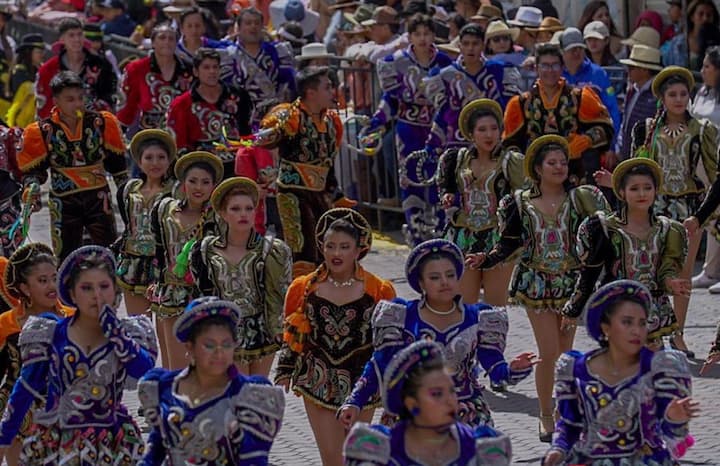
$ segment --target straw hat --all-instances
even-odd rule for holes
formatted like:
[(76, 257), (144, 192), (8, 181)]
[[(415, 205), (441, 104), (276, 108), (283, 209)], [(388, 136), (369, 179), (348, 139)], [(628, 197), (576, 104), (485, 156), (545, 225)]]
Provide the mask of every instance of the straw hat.
[(513, 41), (516, 41), (521, 31), (517, 28), (511, 28), (506, 25), (502, 20), (497, 20), (490, 23), (487, 27), (485, 34), (485, 40), (486, 42), (493, 37), (509, 35)]
[(476, 14), (469, 19), (474, 20), (489, 20), (495, 18), (503, 18), (503, 12), (498, 8), (492, 5), (481, 5)]
[(508, 21), (509, 25), (525, 28), (538, 28), (541, 24), (543, 16), (541, 10), (535, 7), (525, 6), (520, 6), (517, 11), (514, 19)]
[(554, 32), (561, 31), (565, 29), (565, 27), (562, 23), (558, 18), (547, 16), (549, 17), (544, 17), (540, 25), (536, 30), (536, 32)]
[(634, 157), (618, 164), (613, 171), (612, 176), (612, 188), (616, 196), (621, 200), (620, 189), (620, 185), (623, 177), (628, 171), (638, 166), (646, 166), (651, 172), (655, 181), (656, 187), (658, 190), (662, 184), (663, 176), (662, 168), (654, 160), (644, 157)]
[(621, 41), (622, 44), (632, 46), (638, 44), (645, 45), (654, 48), (659, 48), (660, 44), (660, 35), (657, 30), (651, 27), (642, 26), (637, 28), (630, 37)]
[(329, 58), (336, 58), (336, 56), (329, 53), (326, 47), (323, 43), (314, 42), (303, 46), (301, 49), (301, 54), (295, 58), (300, 61), (316, 59)]
[(527, 149), (524, 160), (524, 171), (526, 177), (538, 181), (538, 176), (533, 168), (534, 160), (541, 149), (550, 144), (557, 145), (563, 148), (566, 154), (569, 154), (569, 149), (567, 140), (562, 136), (554, 134), (556, 135), (544, 135), (534, 140)]
[(652, 70), (662, 70), (661, 57), (660, 51), (656, 48), (649, 47), (641, 44), (637, 44), (632, 47), (629, 58), (620, 60), (621, 64)]
[(672, 76), (679, 76), (686, 81), (690, 90), (694, 89), (695, 85), (695, 81), (692, 73), (687, 68), (676, 66), (670, 66), (665, 68), (657, 74), (653, 80), (651, 88), (653, 93), (657, 99), (661, 99), (662, 96), (660, 90), (664, 82)]

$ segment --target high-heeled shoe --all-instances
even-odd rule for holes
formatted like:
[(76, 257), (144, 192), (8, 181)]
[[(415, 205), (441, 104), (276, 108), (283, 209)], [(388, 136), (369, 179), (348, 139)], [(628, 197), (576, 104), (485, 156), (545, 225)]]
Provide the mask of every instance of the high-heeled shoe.
[(683, 349), (679, 348), (675, 341), (675, 337), (678, 336), (682, 337), (685, 333), (681, 331), (676, 333), (669, 339), (671, 348), (680, 351), (684, 353), (688, 359), (692, 359), (695, 357), (695, 353), (687, 348), (687, 346), (685, 343), (686, 349)]
[[(540, 442), (547, 443), (551, 443), (554, 430), (554, 426), (555, 420), (553, 415), (540, 415), (538, 421), (538, 433)], [(544, 423), (546, 422), (552, 423), (553, 427), (552, 431), (545, 430)]]

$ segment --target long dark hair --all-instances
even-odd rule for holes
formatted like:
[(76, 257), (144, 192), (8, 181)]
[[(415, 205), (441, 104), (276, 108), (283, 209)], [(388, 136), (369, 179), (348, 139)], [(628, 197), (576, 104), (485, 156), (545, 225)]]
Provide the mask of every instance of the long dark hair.
[[(588, 3), (584, 9), (578, 24), (578, 29), (583, 32), (586, 25), (593, 21), (593, 16), (599, 9), (603, 7), (609, 10), (607, 2), (603, 0), (595, 0)], [(609, 27), (610, 37), (615, 36), (620, 37), (611, 15), (610, 18), (610, 23)]]
[(717, 28), (720, 24), (720, 14), (713, 0), (695, 0), (689, 5), (686, 17), (686, 38), (692, 33), (695, 25), (692, 22), (692, 17), (697, 9), (698, 7), (706, 5), (711, 7), (713, 11), (713, 19), (712, 24)]
[[(705, 53), (705, 57), (716, 70), (720, 70), (720, 46), (715, 45), (707, 49)], [(704, 85), (706, 91), (713, 90), (715, 94), (716, 103), (720, 104), (720, 79), (719, 79), (711, 86)]]

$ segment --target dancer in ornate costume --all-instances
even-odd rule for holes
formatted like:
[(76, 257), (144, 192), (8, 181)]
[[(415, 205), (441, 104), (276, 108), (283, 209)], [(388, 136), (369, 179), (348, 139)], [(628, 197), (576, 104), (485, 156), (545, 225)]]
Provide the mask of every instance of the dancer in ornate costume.
[[(437, 173), (437, 182), (442, 205), (447, 209), (449, 218), (445, 238), (458, 246), (464, 254), (490, 252), (499, 239), (497, 210), (499, 202), (503, 197), (522, 187), (525, 182), (522, 163), (523, 155), (516, 152), (503, 149), (500, 142), (504, 114), (499, 104), (491, 99), (478, 99), (465, 106), (460, 114), (458, 126), (464, 138), (474, 144), (470, 148), (449, 149), (441, 156)], [(465, 271), (459, 284), (464, 302), (473, 303), (478, 301), (480, 288), (484, 288), (484, 302), (493, 306), (502, 306), (507, 303), (509, 282), (514, 266), (512, 262), (499, 264), (492, 270), (482, 271), (471, 269)]]
[(648, 316), (648, 344), (655, 349), (662, 345), (661, 337), (672, 333), (677, 327), (675, 315), (668, 295), (687, 295), (690, 291), (690, 281), (678, 278), (687, 254), (687, 235), (683, 225), (662, 215), (654, 215), (653, 206), (657, 193), (662, 187), (662, 171), (658, 164), (650, 159), (639, 157), (621, 162), (614, 170), (612, 176), (613, 189), (620, 203), (620, 210), (610, 215), (600, 212), (585, 219), (578, 230), (577, 241), (577, 253), (583, 263), (574, 293), (563, 309), (564, 326), (575, 325), (575, 321), (581, 314), (601, 275), (603, 284), (620, 279), (634, 280), (646, 286), (652, 294), (653, 305)]
[(242, 310), (233, 303), (212, 296), (193, 300), (174, 326), (175, 337), (186, 347), (190, 357), (190, 364), (182, 370), (153, 369), (140, 381), (138, 393), (144, 415), (152, 429), (148, 441), (148, 450), (140, 466), (181, 465), (243, 465), (268, 466), (268, 453), (280, 428), (284, 412), (285, 402), (282, 388), (272, 386), (265, 377), (241, 375), (233, 363), (233, 353), (237, 343), (236, 329), (241, 319)]
[(117, 193), (118, 210), (125, 225), (125, 229), (117, 244), (118, 267), (117, 271), (118, 285), (122, 288), (126, 307), (128, 314), (135, 315), (147, 312), (151, 303), (146, 297), (147, 288), (157, 281), (160, 272), (155, 261), (155, 239), (151, 227), (151, 211), (156, 202), (169, 193), (172, 187), (172, 181), (168, 179), (168, 170), (176, 155), (175, 142), (167, 132), (159, 129), (147, 129), (139, 131), (133, 138), (130, 145), (131, 156), (142, 173), (141, 177), (129, 180)]
[(291, 281), (292, 267), (292, 255), (287, 245), (277, 238), (266, 238), (254, 230), (255, 210), (258, 200), (258, 188), (254, 181), (241, 177), (232, 177), (220, 183), (212, 193), (211, 204), (217, 216), (221, 219), (218, 235), (206, 236), (194, 244), (190, 259), (192, 273), (197, 287), (203, 296), (215, 296), (234, 303), (240, 308), (240, 319), (236, 330), (238, 342), (235, 357), (237, 366), (242, 374), (268, 376), (276, 352), (282, 341), (283, 301)]
[(294, 263), (293, 272), (294, 277), (310, 273), (321, 263), (321, 252), (317, 248), (314, 238), (314, 230), (320, 216), (331, 208), (337, 197), (341, 197), (334, 169), (334, 160), (338, 153), (342, 141), (343, 127), (338, 115), (333, 109), (334, 89), (329, 77), (329, 69), (325, 67), (308, 67), (298, 74), (297, 80), (300, 97), (292, 103), (277, 105), (262, 121), (265, 137), (256, 142), (265, 146), (277, 146), (280, 156), (277, 202), (285, 241), (292, 250)]
[[(23, 132), (22, 128), (11, 128), (0, 124), (0, 256), (9, 257), (20, 245), (24, 239), (21, 234), (14, 233), (13, 227), (21, 221), (23, 207), (22, 202), (24, 193), (20, 183), (22, 175), (17, 164), (17, 148), (21, 140)], [(6, 309), (0, 305), (0, 309)]]
[(474, 429), (456, 420), (458, 402), (453, 379), (443, 357), (443, 346), (435, 342), (417, 341), (394, 355), (383, 376), (383, 401), (386, 413), (399, 417), (400, 421), (391, 429), (381, 425), (355, 424), (347, 437), (344, 448), (345, 466), (391, 466), (425, 464), (441, 464), (445, 466), (457, 466), (474, 464), (488, 466), (505, 466), (511, 463), (511, 445), (508, 437), (487, 426), (482, 426)]
[(0, 427), (0, 447), (8, 446), (19, 432), (24, 417), (35, 400), (45, 401), (44, 407), (33, 412), (33, 424), (24, 442), (20, 464), (70, 464), (82, 466), (137, 464), (144, 450), (142, 437), (137, 425), (122, 403), (122, 392), (154, 366), (157, 348), (150, 320), (142, 315), (119, 320), (114, 308), (117, 292), (115, 281), (115, 263), (110, 250), (97, 246), (85, 246), (76, 250), (65, 259), (58, 272), (58, 293), (63, 304), (77, 308), (73, 316), (58, 320), (42, 317), (30, 317), (22, 329), (19, 340), (22, 357), (22, 370), (13, 390)]
[(540, 409), (540, 437), (542, 441), (550, 441), (554, 421), (552, 415), (554, 407), (552, 401), (553, 365), (561, 353), (570, 349), (574, 338), (574, 328), (561, 329), (561, 309), (573, 293), (580, 266), (574, 245), (580, 223), (587, 217), (601, 210), (609, 213), (609, 205), (597, 188), (585, 185), (574, 188), (568, 181), (570, 151), (566, 139), (559, 135), (547, 135), (536, 139), (527, 150), (524, 161), (525, 175), (533, 182), (533, 186), (502, 198), (498, 212), (501, 238), (490, 253), (470, 254), (466, 262), (472, 267), (488, 269), (510, 258), (520, 248), (520, 258), (512, 277), (510, 288), (510, 299), (526, 308), (538, 348), (540, 360), (535, 376)]
[[(29, 317), (43, 314), (64, 317), (71, 315), (75, 309), (64, 306), (58, 301), (56, 285), (57, 265), (52, 249), (42, 243), (30, 243), (16, 250), (10, 258), (0, 257), (0, 296), (12, 306), (10, 310), (0, 314), (0, 394), (0, 416), (4, 413), (13, 387), (19, 376), (22, 362), (18, 339), (23, 325)], [(22, 444), (32, 424), (32, 415), (28, 412), (12, 445), (8, 448), (6, 457), (8, 466), (17, 466)], [(38, 403), (37, 408), (43, 406)], [(0, 456), (0, 463), (4, 459)]]
[[(396, 120), (394, 128), (398, 167), (404, 167), (408, 154), (422, 149), (429, 135), (434, 111), (430, 96), (424, 92), (423, 81), (434, 67), (445, 68), (451, 64), (451, 59), (434, 47), (435, 25), (431, 18), (424, 15), (416, 15), (409, 20), (407, 30), (411, 45), (405, 49), (399, 50), (378, 62), (377, 73), (383, 93), (380, 105), (367, 128), (362, 131), (365, 135), (364, 145), (369, 146), (373, 141), (377, 145), (382, 143), (382, 137), (387, 125)], [(437, 193), (433, 185), (425, 186), (401, 186), (400, 195), (405, 213), (406, 225), (404, 229), (407, 244), (413, 246), (425, 240), (435, 237), (444, 225), (438, 217), (439, 211)], [(422, 179), (413, 179), (412, 173), (416, 170), (416, 164), (423, 162), (416, 159), (409, 162), (408, 177), (415, 182), (422, 182)], [(435, 164), (431, 163), (424, 174), (423, 179), (431, 178), (434, 174)], [(424, 171), (420, 165), (419, 170)]]
[(613, 138), (613, 123), (606, 109), (595, 92), (589, 87), (578, 88), (568, 85), (562, 76), (563, 64), (563, 55), (558, 46), (553, 44), (542, 44), (537, 47), (535, 54), (538, 72), (538, 79), (529, 90), (510, 100), (505, 111), (505, 121), (503, 137), (503, 146), (524, 153), (529, 145), (540, 136), (550, 134), (557, 134), (568, 139), (570, 156), (570, 182), (578, 185), (600, 168), (600, 155), (608, 149)]
[[(86, 229), (95, 244), (108, 247), (117, 237), (110, 192), (105, 172), (111, 173), (117, 187), (126, 180), (125, 144), (118, 120), (109, 112), (83, 111), (85, 106), (84, 83), (80, 76), (70, 71), (64, 71), (57, 74), (50, 83), (56, 104), (49, 117), (30, 124), (24, 131), (22, 147), (17, 157), (19, 169), (23, 172), (23, 182), (27, 187), (33, 183), (44, 184), (49, 170), (51, 180), (49, 198), (52, 243), (55, 253), (61, 260), (79, 247), (82, 241), (82, 228)], [(39, 206), (39, 192), (34, 201)]]
[(173, 338), (172, 329), (176, 319), (197, 293), (189, 266), (189, 254), (195, 242), (216, 231), (215, 215), (209, 202), (213, 189), (222, 177), (223, 169), (222, 161), (216, 156), (207, 152), (191, 152), (177, 160), (174, 167), (175, 176), (180, 181), (184, 199), (166, 197), (154, 206), (151, 215), (151, 227), (155, 240), (155, 258), (160, 275), (156, 284), (148, 291), (152, 296), (151, 310), (156, 314), (156, 322), (161, 351), (163, 368), (176, 369), (186, 366), (183, 347)]
[(379, 379), (387, 369), (394, 354), (411, 342), (429, 339), (442, 344), (452, 373), (460, 405), (459, 415), (461, 421), (472, 426), (493, 425), (490, 409), (483, 395), (483, 389), (477, 377), (483, 368), (493, 384), (516, 384), (531, 373), (535, 355), (529, 352), (522, 353), (508, 363), (503, 355), (508, 327), (508, 318), (505, 308), (493, 308), (481, 303), (466, 304), (461, 301), (459, 284), (463, 273), (463, 254), (456, 245), (444, 239), (428, 240), (412, 250), (406, 262), (406, 276), (409, 284), (423, 298), (408, 301), (400, 298), (378, 303), (372, 317), (374, 353), (341, 410), (340, 419), (349, 428), (357, 418), (357, 414), (387, 381)]
[(181, 60), (176, 53), (177, 45), (177, 31), (165, 22), (153, 28), (151, 35), (152, 50), (148, 56), (134, 60), (125, 67), (119, 94), (117, 118), (126, 127), (130, 127), (137, 121), (140, 129), (165, 129), (168, 110), (173, 99), (190, 89), (193, 78), (191, 65)]
[(644, 346), (648, 335), (647, 320), (654, 302), (650, 291), (641, 284), (630, 280), (619, 280), (602, 286), (589, 300), (586, 310), (586, 324), (589, 335), (599, 343), (600, 348), (584, 353), (573, 351), (563, 354), (557, 362), (555, 386), (559, 417), (551, 448), (544, 460), (544, 466), (581, 464), (589, 466), (676, 466), (679, 459), (694, 442), (688, 434), (688, 422), (699, 414), (698, 405), (691, 399), (691, 377), (685, 356), (682, 352), (669, 350), (653, 352)]
[(201, 48), (196, 54), (193, 61), (193, 69), (196, 79), (189, 90), (172, 100), (168, 111), (167, 124), (168, 130), (175, 136), (180, 158), (188, 151), (206, 151), (214, 153), (220, 157), (224, 165), (224, 172), (226, 179), (234, 173), (235, 153), (237, 149), (232, 147), (232, 143), (251, 134), (250, 121), (252, 105), (249, 94), (243, 89), (229, 87), (220, 81), (220, 54), (216, 50)]
[[(396, 295), (392, 284), (364, 270), (358, 263), (370, 250), (373, 232), (365, 219), (355, 211), (343, 208), (328, 210), (319, 220), (316, 229), (317, 247), (323, 252), (324, 263), (311, 274), (296, 278), (287, 293), (285, 304), (285, 343), (281, 351), (277, 368), (275, 383), (292, 389), (303, 397), (307, 414), (325, 466), (337, 466), (342, 464), (342, 449), (345, 433), (336, 420), (335, 414), (362, 373), (365, 364), (372, 354), (371, 315), (377, 302), (383, 299), (391, 299)], [(370, 393), (373, 397), (360, 417), (368, 423), (380, 401), (376, 393)]]

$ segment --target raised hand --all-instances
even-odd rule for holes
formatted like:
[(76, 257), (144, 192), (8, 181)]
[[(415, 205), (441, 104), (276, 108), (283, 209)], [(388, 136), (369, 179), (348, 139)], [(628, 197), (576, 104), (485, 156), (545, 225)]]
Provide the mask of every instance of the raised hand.
[(542, 360), (536, 359), (537, 355), (532, 352), (523, 352), (510, 361), (509, 366), (511, 370), (517, 371), (521, 371), (532, 367), (540, 362)]
[(99, 316), (99, 320), (103, 333), (105, 337), (110, 338), (114, 333), (114, 331), (117, 327), (117, 317), (116, 310), (108, 304), (105, 304), (102, 309)]
[(699, 407), (699, 403), (695, 401), (690, 397), (679, 399), (673, 399), (667, 406), (665, 415), (671, 422), (687, 422), (691, 419), (698, 416), (700, 412)]
[(687, 231), (689, 236), (693, 236), (696, 235), (700, 228), (699, 222), (697, 218), (693, 216), (684, 219), (683, 224)]
[(612, 187), (612, 173), (605, 168), (601, 168), (593, 173), (593, 177), (595, 181), (598, 186), (607, 187)]

